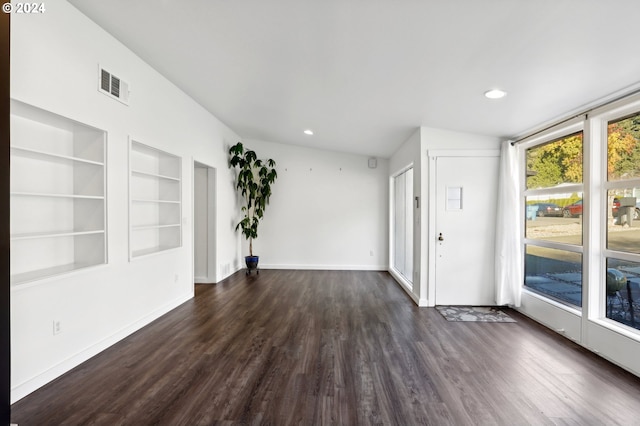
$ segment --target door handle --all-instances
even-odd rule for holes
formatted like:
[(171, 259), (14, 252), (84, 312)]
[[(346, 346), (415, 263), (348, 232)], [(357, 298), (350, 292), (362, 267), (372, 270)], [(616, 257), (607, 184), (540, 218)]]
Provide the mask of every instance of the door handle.
[(442, 233), (439, 233), (438, 240), (439, 241), (444, 241), (444, 239)]

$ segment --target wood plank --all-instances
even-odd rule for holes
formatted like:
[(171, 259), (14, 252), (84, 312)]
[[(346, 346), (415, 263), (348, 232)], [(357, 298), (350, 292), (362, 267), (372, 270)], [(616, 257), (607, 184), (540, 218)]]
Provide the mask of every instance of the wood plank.
[(518, 323), (449, 323), (433, 308), (418, 308), (387, 273), (348, 271), (265, 271), (246, 277), (242, 271), (216, 285), (196, 285), (196, 297), (12, 406), (12, 421), (22, 426), (48, 424), (149, 424), (172, 425), (252, 424), (360, 424), (435, 425), (590, 424), (624, 425), (640, 423), (640, 379), (630, 374), (513, 311), (508, 312)]

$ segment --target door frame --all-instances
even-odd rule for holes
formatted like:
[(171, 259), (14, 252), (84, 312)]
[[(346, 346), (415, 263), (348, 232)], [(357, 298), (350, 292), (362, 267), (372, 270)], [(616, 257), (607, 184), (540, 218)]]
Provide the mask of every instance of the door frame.
[[(194, 283), (216, 283), (217, 279), (216, 256), (216, 169), (202, 162), (192, 159), (192, 237), (192, 267)], [(207, 172), (207, 184), (206, 191), (208, 195), (207, 199), (206, 214), (207, 222), (206, 226), (207, 230), (207, 272), (206, 277), (198, 277), (195, 273), (195, 265), (196, 251), (195, 238), (196, 232), (195, 217), (197, 213), (195, 207), (196, 189), (196, 181), (195, 172), (196, 168), (204, 168)]]
[(437, 159), (441, 157), (500, 157), (500, 149), (471, 150), (439, 150), (427, 150), (428, 164), (428, 189), (429, 193), (427, 239), (428, 243), (428, 250), (427, 299), (427, 306), (434, 307), (436, 300), (436, 235), (437, 225), (436, 221), (437, 183)]
[(416, 250), (416, 242), (415, 207), (416, 209), (415, 200), (414, 178), (412, 173), (411, 190), (411, 195), (412, 201), (411, 218), (413, 231), (411, 244), (412, 248), (412, 268), (411, 277), (406, 277), (395, 268), (395, 244), (396, 232), (395, 228), (396, 222), (396, 209), (395, 198), (396, 194), (395, 187), (395, 179), (410, 170), (415, 173), (414, 163), (412, 162), (398, 170), (389, 177), (389, 219), (389, 273), (413, 295), (415, 278)]

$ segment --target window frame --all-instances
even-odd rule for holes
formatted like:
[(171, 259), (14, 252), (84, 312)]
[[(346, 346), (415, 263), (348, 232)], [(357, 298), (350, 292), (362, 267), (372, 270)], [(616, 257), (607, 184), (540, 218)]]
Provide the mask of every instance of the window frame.
[(588, 311), (588, 320), (636, 341), (640, 341), (640, 331), (617, 321), (607, 317), (606, 276), (608, 259), (616, 259), (640, 263), (640, 254), (608, 249), (608, 194), (610, 190), (623, 189), (635, 186), (640, 187), (640, 177), (633, 178), (626, 180), (609, 180), (608, 171), (608, 126), (610, 122), (616, 122), (640, 113), (640, 94), (630, 96), (597, 109), (592, 112), (588, 118), (592, 134), (596, 136), (590, 145), (597, 145), (593, 151), (598, 158), (594, 162), (599, 170), (598, 176), (599, 180), (593, 183), (593, 195), (598, 197), (601, 207), (599, 212), (595, 212), (595, 216), (599, 216), (599, 223), (590, 223), (597, 236), (591, 250), (594, 257), (589, 273), (600, 279), (591, 281), (600, 285), (592, 285), (589, 289), (591, 302)]
[(523, 215), (524, 225), (522, 229), (521, 239), (523, 250), (523, 268), (526, 268), (526, 261), (527, 245), (566, 251), (580, 254), (582, 259), (582, 280), (581, 287), (582, 291), (581, 306), (572, 305), (558, 300), (550, 296), (527, 287), (523, 281), (522, 290), (533, 297), (543, 300), (561, 309), (581, 317), (585, 304), (586, 275), (585, 236), (585, 215), (590, 204), (585, 186), (587, 178), (587, 169), (585, 165), (587, 154), (587, 134), (585, 127), (584, 116), (581, 115), (533, 136), (521, 142), (519, 163), (524, 166), (521, 172), (520, 205), (526, 206), (527, 197), (542, 195), (551, 195), (559, 193), (558, 188), (544, 188), (528, 189), (526, 180), (527, 164), (527, 150), (560, 140), (582, 132), (583, 140), (582, 146), (583, 154), (583, 177), (581, 183), (569, 184), (562, 188), (562, 192), (582, 193), (583, 207), (582, 234), (582, 241), (580, 245), (528, 238), (526, 236), (526, 207)]

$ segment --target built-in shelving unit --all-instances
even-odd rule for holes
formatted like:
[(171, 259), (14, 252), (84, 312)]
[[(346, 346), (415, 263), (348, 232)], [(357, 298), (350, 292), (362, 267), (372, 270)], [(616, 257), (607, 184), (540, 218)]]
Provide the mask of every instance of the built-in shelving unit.
[(132, 140), (130, 150), (130, 258), (134, 258), (181, 246), (181, 158)]
[(10, 173), (11, 249), (11, 284), (16, 285), (99, 264), (106, 263), (106, 237), (105, 160), (106, 132), (18, 101), (11, 100), (11, 169)]

